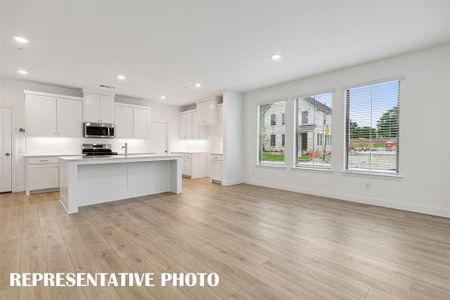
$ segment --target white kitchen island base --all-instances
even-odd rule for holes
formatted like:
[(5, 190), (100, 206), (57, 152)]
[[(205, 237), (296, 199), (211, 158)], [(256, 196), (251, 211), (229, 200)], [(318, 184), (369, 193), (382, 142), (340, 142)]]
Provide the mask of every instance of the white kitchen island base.
[(83, 157), (59, 157), (59, 178), (61, 202), (69, 214), (78, 212), (78, 207), (101, 203), (166, 192), (181, 193), (182, 189), (181, 156), (175, 155), (138, 155), (126, 157), (122, 156), (100, 157), (87, 158)]

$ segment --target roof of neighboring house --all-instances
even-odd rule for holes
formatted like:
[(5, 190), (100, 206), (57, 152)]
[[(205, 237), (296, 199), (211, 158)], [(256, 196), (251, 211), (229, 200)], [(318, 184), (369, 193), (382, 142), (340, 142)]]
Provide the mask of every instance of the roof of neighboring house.
[(303, 99), (310, 104), (316, 107), (317, 110), (322, 111), (326, 113), (332, 114), (332, 109), (326, 105), (320, 102), (315, 99), (310, 97), (307, 97)]

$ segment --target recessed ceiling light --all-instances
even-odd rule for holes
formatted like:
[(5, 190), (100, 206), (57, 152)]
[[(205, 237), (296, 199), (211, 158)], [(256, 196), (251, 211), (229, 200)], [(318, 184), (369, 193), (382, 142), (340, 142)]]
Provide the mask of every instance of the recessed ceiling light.
[(282, 56), (279, 54), (273, 54), (272, 56), (271, 54), (271, 59), (275, 61), (279, 60), (279, 58), (280, 60)]
[(201, 83), (196, 83), (195, 86), (196, 87), (198, 88), (201, 87)]
[(15, 36), (14, 39), (16, 42), (23, 44), (27, 44), (28, 42), (28, 40), (26, 38), (18, 36)]
[(117, 79), (121, 80), (125, 80), (125, 76), (123, 75), (117, 75)]
[(21, 69), (17, 71), (19, 72), (18, 73), (25, 75), (29, 73), (25, 70)]
[(159, 97), (164, 100), (165, 98), (166, 100), (166, 96), (163, 95)]

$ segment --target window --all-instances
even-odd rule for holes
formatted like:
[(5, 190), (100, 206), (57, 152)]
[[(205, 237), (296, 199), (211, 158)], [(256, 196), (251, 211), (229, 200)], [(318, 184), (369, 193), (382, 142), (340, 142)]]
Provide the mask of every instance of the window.
[(276, 145), (276, 137), (273, 133), (270, 138), (270, 143), (272, 147), (275, 147)]
[(301, 114), (301, 124), (308, 124), (308, 111), (303, 111)]
[[(276, 116), (283, 116), (286, 112), (286, 101), (280, 101), (272, 103), (258, 106), (258, 162), (264, 164), (285, 164), (285, 159), (284, 150), (285, 144), (284, 140), (285, 128), (285, 124), (282, 122), (276, 122)], [(277, 140), (277, 137), (282, 140)]]
[(282, 134), (282, 145), (284, 148), (285, 144), (285, 134)]
[(357, 87), (346, 90), (346, 169), (378, 173), (398, 173), (399, 151), (399, 103), (400, 81), (390, 81), (376, 84)]
[(300, 97), (296, 99), (296, 158), (295, 160), (296, 166), (303, 166), (317, 168), (331, 168), (331, 142), (330, 138), (332, 126), (332, 92), (315, 95), (306, 97)]
[(285, 125), (285, 113), (283, 113), (282, 116), (282, 125)]
[(271, 125), (276, 125), (276, 114), (271, 114)]

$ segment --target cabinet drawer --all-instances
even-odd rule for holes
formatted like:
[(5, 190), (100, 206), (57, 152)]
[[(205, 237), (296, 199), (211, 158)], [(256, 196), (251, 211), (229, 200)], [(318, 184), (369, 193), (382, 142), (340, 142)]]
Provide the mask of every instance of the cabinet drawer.
[(222, 155), (211, 154), (210, 159), (213, 161), (222, 161)]
[(30, 157), (32, 158), (28, 158), (28, 162), (30, 165), (41, 164), (57, 164), (58, 162), (58, 158), (56, 157)]

